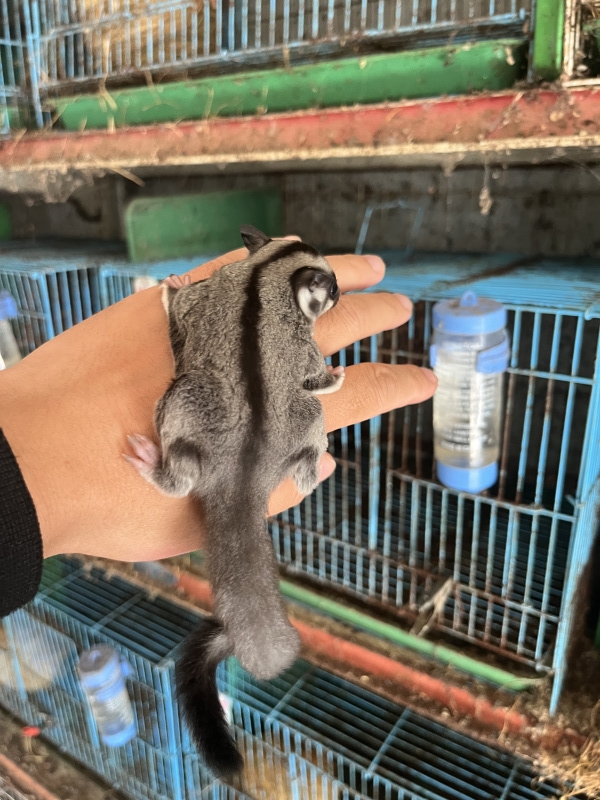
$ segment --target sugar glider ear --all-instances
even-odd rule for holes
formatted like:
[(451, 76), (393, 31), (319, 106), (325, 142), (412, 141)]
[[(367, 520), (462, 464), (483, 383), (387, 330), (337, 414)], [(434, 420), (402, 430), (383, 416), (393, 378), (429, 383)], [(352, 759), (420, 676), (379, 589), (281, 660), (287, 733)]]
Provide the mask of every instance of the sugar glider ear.
[(241, 236), (244, 244), (248, 249), (250, 254), (254, 254), (262, 247), (273, 240), (254, 227), (249, 225), (243, 225), (240, 229)]

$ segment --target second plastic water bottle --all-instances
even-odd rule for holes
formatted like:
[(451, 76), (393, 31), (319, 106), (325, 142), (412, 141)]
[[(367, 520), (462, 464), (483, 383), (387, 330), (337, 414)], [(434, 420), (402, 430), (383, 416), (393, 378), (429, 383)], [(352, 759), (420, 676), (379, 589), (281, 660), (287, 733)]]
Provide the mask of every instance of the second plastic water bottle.
[(87, 696), (100, 736), (105, 744), (115, 747), (123, 745), (135, 737), (136, 729), (132, 705), (128, 695), (125, 681), (130, 669), (129, 665), (122, 660), (118, 652), (112, 646), (100, 644), (81, 654), (78, 667), (81, 684)]

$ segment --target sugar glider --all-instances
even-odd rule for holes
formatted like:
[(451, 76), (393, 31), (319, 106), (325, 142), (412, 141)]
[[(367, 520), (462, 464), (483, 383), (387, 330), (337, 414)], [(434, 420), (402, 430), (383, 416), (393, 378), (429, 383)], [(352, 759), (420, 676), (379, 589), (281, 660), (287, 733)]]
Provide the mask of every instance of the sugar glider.
[(173, 276), (164, 283), (163, 294), (175, 364), (175, 378), (156, 407), (155, 424), (160, 446), (140, 434), (128, 438), (135, 455), (127, 457), (140, 474), (165, 494), (178, 497), (191, 495), (201, 500), (206, 532), (206, 552), (214, 602), (214, 617), (186, 639), (176, 670), (178, 694), (193, 738), (206, 763), (220, 777), (231, 776), (243, 767), (219, 701), (215, 676), (218, 663), (233, 654), (256, 679), (272, 679), (292, 664), (301, 649), (298, 634), (290, 623), (279, 592), (277, 563), (265, 521), (270, 494), (289, 475), (303, 494), (310, 493), (318, 483), (320, 460), (328, 445), (319, 394), (337, 391), (345, 380), (343, 368), (328, 368), (313, 338), (314, 321), (338, 302), (340, 294), (335, 274), (324, 258), (313, 248), (299, 241), (273, 240), (251, 226), (243, 226), (240, 233), (249, 253), (244, 260), (224, 266), (204, 281), (193, 283)]

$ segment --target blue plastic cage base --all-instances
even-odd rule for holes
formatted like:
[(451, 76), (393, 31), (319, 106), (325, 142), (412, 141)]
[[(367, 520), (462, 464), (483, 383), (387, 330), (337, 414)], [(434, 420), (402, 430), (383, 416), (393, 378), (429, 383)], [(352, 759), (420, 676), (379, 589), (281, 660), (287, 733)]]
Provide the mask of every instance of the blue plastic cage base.
[[(173, 661), (182, 638), (203, 618), (188, 609), (95, 568), (88, 570), (75, 560), (56, 558), (47, 561), (40, 593), (32, 603), (4, 620), (0, 636), (0, 703), (29, 723), (47, 722), (43, 735), (129, 796), (141, 800), (191, 800), (195, 798), (248, 798), (254, 800), (539, 800), (561, 796), (557, 787), (537, 777), (529, 763), (497, 747), (483, 744), (302, 660), (273, 682), (255, 682), (233, 659), (219, 668), (219, 690), (231, 698), (233, 731), (246, 760), (245, 774), (235, 785), (226, 786), (213, 779), (197, 756), (179, 716), (173, 690)], [(136, 712), (138, 736), (122, 748), (107, 748), (100, 743), (74, 670), (78, 652), (96, 642), (112, 643), (133, 666), (134, 674), (127, 686)]]

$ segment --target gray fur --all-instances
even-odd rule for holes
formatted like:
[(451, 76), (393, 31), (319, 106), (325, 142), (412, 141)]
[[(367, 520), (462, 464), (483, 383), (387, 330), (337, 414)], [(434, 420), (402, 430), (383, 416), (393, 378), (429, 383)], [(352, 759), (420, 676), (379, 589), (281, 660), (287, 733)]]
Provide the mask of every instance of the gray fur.
[[(343, 370), (329, 371), (313, 338), (314, 321), (340, 298), (335, 276), (325, 259), (305, 244), (287, 241), (274, 241), (251, 228), (243, 228), (242, 235), (251, 252), (245, 260), (223, 267), (206, 280), (189, 285), (175, 279), (163, 288), (175, 364), (175, 379), (157, 406), (155, 422), (161, 448), (141, 453), (140, 437), (130, 437), (138, 458), (129, 458), (139, 471), (164, 493), (175, 496), (193, 495), (201, 500), (207, 531), (206, 549), (214, 600), (214, 616), (222, 622), (232, 653), (258, 679), (272, 679), (296, 659), (300, 646), (298, 634), (289, 622), (279, 591), (277, 564), (265, 520), (270, 493), (287, 477), (293, 477), (302, 493), (309, 494), (318, 484), (319, 462), (328, 445), (322, 408), (316, 394), (338, 390), (343, 382)], [(216, 648), (225, 653), (227, 648), (221, 640)]]

